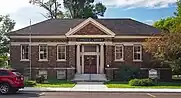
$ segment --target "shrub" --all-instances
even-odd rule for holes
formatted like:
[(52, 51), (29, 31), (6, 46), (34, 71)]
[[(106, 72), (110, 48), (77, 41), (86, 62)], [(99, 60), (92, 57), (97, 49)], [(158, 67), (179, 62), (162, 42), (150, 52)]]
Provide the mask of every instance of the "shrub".
[(154, 84), (152, 80), (150, 79), (133, 79), (129, 81), (129, 85), (134, 86), (153, 86)]
[(45, 79), (45, 78), (42, 74), (41, 76), (37, 76), (36, 78), (36, 82), (39, 83), (44, 83)]
[(36, 81), (25, 81), (25, 86), (27, 87), (31, 87), (36, 86)]
[(121, 65), (121, 66), (115, 73), (116, 76), (115, 76), (118, 80), (123, 81), (128, 81), (132, 79), (139, 78), (141, 77), (141, 73), (140, 75), (141, 71), (139, 68), (131, 66), (132, 65)]

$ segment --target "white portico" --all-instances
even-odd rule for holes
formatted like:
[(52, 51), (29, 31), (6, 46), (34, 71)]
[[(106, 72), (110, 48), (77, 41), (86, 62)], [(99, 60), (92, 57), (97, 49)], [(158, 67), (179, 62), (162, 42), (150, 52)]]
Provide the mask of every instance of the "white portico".
[[(101, 24), (95, 20), (91, 18), (88, 19), (84, 21), (80, 24), (75, 27), (76, 28), (70, 29), (70, 31), (66, 34), (66, 38), (67, 37), (75, 40), (71, 41), (69, 41), (68, 44), (71, 45), (76, 45), (76, 72), (79, 74), (104, 74), (104, 46), (108, 44), (111, 45), (112, 43), (111, 41), (107, 41), (104, 39), (109, 38), (113, 38), (115, 35), (112, 31), (105, 27)], [(80, 30), (88, 25), (90, 24), (94, 26), (100, 30), (97, 32), (86, 33), (86, 32), (90, 32), (88, 31), (80, 32), (78, 31)], [(78, 32), (80, 33), (76, 34), (76, 32)], [(101, 35), (100, 33), (99, 31), (101, 31)], [(89, 28), (88, 30), (90, 30)]]

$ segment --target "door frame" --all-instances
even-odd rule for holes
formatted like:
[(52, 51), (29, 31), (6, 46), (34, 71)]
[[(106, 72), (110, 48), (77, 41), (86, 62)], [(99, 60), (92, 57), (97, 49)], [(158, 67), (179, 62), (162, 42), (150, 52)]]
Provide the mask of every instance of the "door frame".
[(97, 69), (96, 73), (99, 74), (100, 70), (99, 67), (100, 69), (100, 62), (99, 64), (100, 60), (99, 57), (100, 59), (99, 45), (97, 45), (96, 51), (98, 52), (84, 52), (84, 46), (82, 46), (82, 50), (83, 52), (81, 54), (82, 60), (81, 58), (82, 62), (81, 61), (82, 64), (81, 69), (81, 73), (84, 74), (84, 56), (87, 55), (87, 56), (91, 55), (95, 55), (97, 59), (97, 63), (96, 61), (97, 65)]

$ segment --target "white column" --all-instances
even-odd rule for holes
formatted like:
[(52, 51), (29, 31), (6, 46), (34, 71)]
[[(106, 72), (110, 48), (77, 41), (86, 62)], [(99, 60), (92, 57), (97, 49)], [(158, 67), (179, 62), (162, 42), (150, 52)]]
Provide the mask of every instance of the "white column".
[(103, 74), (104, 72), (104, 44), (101, 44), (100, 53), (100, 74)]
[(77, 69), (77, 73), (79, 73), (80, 75), (81, 71), (80, 60), (80, 44), (77, 44), (77, 49), (76, 54), (77, 52), (76, 59), (77, 65), (76, 63)]
[[(84, 55), (83, 54), (81, 55), (82, 57), (82, 74), (84, 74)], [(82, 46), (82, 53), (85, 53), (84, 52), (84, 46)]]

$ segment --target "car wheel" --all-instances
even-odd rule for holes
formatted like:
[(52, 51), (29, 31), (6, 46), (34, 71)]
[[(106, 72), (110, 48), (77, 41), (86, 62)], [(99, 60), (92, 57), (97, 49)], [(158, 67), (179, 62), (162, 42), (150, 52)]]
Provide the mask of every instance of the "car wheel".
[(0, 85), (0, 93), (3, 94), (7, 94), (9, 92), (10, 88), (9, 84), (8, 83), (4, 83)]

